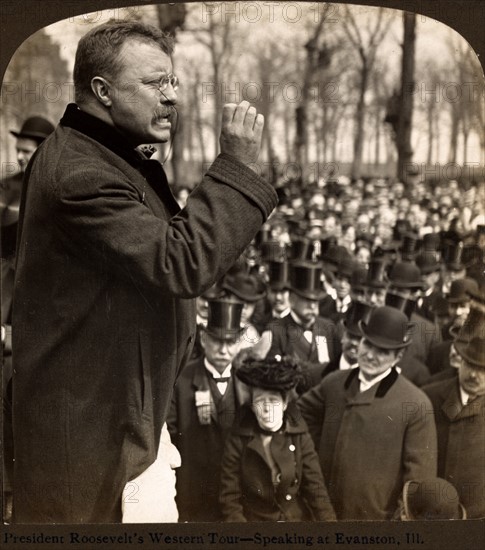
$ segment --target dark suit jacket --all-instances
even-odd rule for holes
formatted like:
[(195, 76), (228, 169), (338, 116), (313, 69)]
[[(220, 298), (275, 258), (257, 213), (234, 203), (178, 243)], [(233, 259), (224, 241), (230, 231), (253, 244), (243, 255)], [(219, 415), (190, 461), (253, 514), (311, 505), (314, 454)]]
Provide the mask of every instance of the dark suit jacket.
[(451, 367), (450, 360), (450, 352), (453, 342), (452, 340), (448, 340), (435, 345), (431, 349), (429, 354), (427, 364), (431, 375), (433, 375), (448, 369)]
[(195, 305), (192, 299), (208, 288), (235, 262), (275, 205), (277, 196), (272, 188), (247, 167), (228, 156), (220, 155), (191, 195), (184, 210), (180, 211), (169, 187), (161, 165), (156, 160), (144, 160), (114, 128), (70, 105), (58, 128), (38, 148), (28, 167), (21, 207), (13, 315), (15, 487), (14, 494), (15, 521), (30, 523), (116, 522), (121, 520), (121, 496), (124, 485), (145, 470), (155, 460), (162, 428), (169, 408), (176, 374), (190, 354), (195, 330)]
[(468, 518), (485, 518), (485, 396), (478, 397), (475, 401), (463, 407), (460, 398), (458, 376), (425, 386), (423, 389), (429, 397), (433, 406), (438, 438), (438, 476), (444, 478), (456, 487), (462, 503), (466, 509)]
[[(340, 338), (335, 325), (332, 321), (318, 317), (312, 328), (313, 337), (311, 345), (304, 337), (304, 329), (294, 321), (290, 313), (282, 319), (276, 320), (270, 325), (273, 336), (272, 344), (267, 356), (283, 355), (294, 356), (300, 360), (302, 367), (304, 379), (298, 387), (298, 392), (302, 393), (320, 381), (327, 364), (340, 356), (341, 350)], [(318, 346), (326, 343), (317, 344), (317, 337), (325, 337), (329, 360), (324, 362), (319, 362)]]
[[(176, 500), (181, 521), (221, 521), (222, 517), (219, 502), (221, 463), (225, 440), (233, 424), (243, 398), (240, 383), (232, 376), (223, 397), (220, 395), (204, 365), (204, 355), (197, 360), (188, 364), (177, 379), (167, 424), (172, 440), (181, 454), (182, 464), (177, 470), (177, 495)], [(196, 392), (211, 392), (214, 406), (212, 410), (209, 424), (201, 424), (196, 405)]]

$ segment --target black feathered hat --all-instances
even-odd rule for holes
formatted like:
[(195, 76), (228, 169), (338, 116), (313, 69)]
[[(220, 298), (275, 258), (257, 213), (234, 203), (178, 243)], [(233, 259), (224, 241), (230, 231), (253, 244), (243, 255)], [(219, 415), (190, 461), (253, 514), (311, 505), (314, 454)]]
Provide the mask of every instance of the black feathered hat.
[(301, 376), (301, 371), (300, 367), (296, 361), (287, 357), (279, 358), (278, 356), (261, 360), (250, 358), (245, 359), (241, 365), (236, 371), (236, 376), (248, 386), (259, 388), (272, 391), (286, 392), (294, 388), (300, 380)]

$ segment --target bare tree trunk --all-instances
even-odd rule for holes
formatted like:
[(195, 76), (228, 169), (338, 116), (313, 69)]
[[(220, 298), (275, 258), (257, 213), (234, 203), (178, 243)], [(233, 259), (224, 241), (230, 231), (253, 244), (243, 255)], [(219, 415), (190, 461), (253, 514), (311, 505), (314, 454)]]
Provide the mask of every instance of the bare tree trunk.
[(396, 139), (398, 155), (398, 164), (397, 177), (406, 184), (408, 180), (407, 168), (412, 159), (413, 153), (411, 145), (412, 116), (413, 108), (413, 96), (411, 91), (414, 87), (415, 49), (415, 38), (416, 14), (409, 12), (404, 12), (404, 35), (402, 59), (401, 93), (400, 96), (400, 108)]
[(365, 95), (368, 85), (369, 73), (369, 69), (367, 65), (367, 59), (362, 58), (363, 64), (361, 72), (361, 77), (359, 89), (359, 97), (357, 106), (357, 110), (355, 118), (355, 130), (353, 150), (353, 159), (351, 171), (351, 176), (354, 180), (360, 178), (361, 174), (362, 160), (364, 140), (364, 129), (365, 107)]

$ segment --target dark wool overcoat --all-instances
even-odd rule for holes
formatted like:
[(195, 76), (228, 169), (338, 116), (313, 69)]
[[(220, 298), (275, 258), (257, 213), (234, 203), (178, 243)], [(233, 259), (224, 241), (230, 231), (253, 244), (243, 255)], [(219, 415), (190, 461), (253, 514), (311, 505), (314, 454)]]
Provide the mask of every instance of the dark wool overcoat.
[(191, 350), (195, 329), (194, 298), (213, 284), (237, 259), (276, 204), (275, 190), (248, 168), (228, 155), (219, 155), (181, 212), (171, 193), (159, 161), (143, 159), (114, 128), (70, 105), (55, 132), (41, 145), (28, 167), (21, 214), (13, 313), (13, 355), (14, 359), (13, 404), (15, 459), (15, 522), (109, 522), (121, 520), (121, 494), (125, 483), (142, 473), (155, 459), (161, 431), (170, 404), (175, 377)]
[(329, 492), (338, 520), (390, 520), (396, 511), (404, 483), (409, 480), (436, 476), (436, 429), (433, 421), (430, 401), (422, 391), (393, 369), (387, 377), (364, 392), (359, 392), (358, 368), (349, 371), (340, 371), (331, 373), (298, 400), (298, 405), (314, 439)]
[[(180, 521), (222, 521), (219, 503), (221, 464), (225, 440), (233, 424), (241, 403), (245, 398), (241, 385), (233, 375), (229, 381), (225, 392), (222, 396), (204, 365), (204, 355), (185, 367), (176, 382), (170, 410), (167, 422), (172, 441), (177, 447), (181, 455), (182, 465), (176, 470), (177, 480), (177, 503)], [(197, 392), (211, 392), (212, 407), (210, 413), (210, 423), (201, 423), (196, 403), (196, 396)], [(209, 406), (209, 399), (204, 398), (205, 406)]]
[(460, 398), (458, 377), (456, 376), (428, 385), (423, 388), (433, 405), (438, 437), (438, 476), (444, 478), (456, 487), (462, 503), (466, 509), (468, 518), (485, 518), (485, 396), (478, 397), (470, 403), (463, 407)]
[(226, 442), (222, 467), (221, 492), (221, 503), (224, 519), (229, 522), (264, 521), (330, 521), (336, 519), (327, 491), (316, 452), (307, 427), (294, 403), (290, 403), (286, 412), (284, 428), (271, 437), (270, 451), (280, 475), (279, 483), (273, 484), (271, 469), (265, 454), (256, 418), (249, 407), (242, 411), (240, 423), (236, 424)]

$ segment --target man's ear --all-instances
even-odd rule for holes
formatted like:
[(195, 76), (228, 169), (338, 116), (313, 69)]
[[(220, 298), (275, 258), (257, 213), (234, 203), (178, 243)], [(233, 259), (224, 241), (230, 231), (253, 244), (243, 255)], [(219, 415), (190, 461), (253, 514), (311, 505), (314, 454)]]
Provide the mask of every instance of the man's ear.
[(106, 107), (110, 107), (112, 103), (112, 98), (111, 96), (113, 92), (110, 85), (104, 78), (99, 76), (95, 76), (91, 81), (91, 88), (97, 100), (101, 103)]
[(200, 332), (200, 342), (202, 349), (204, 349), (205, 351), (206, 345), (206, 331), (203, 329), (201, 329)]
[(394, 366), (401, 360), (405, 352), (406, 348), (407, 347), (404, 347), (397, 350), (395, 358), (393, 365)]

